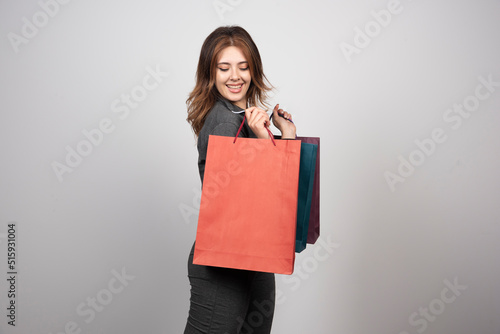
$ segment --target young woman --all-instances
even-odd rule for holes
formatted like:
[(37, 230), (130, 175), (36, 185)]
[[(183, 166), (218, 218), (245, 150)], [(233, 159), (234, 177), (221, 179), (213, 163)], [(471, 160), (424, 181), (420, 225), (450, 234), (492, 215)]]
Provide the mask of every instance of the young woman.
[[(203, 182), (209, 135), (235, 136), (245, 116), (247, 116), (239, 137), (270, 138), (266, 129), (270, 124), (270, 118), (263, 109), (266, 105), (267, 92), (271, 89), (263, 72), (263, 68), (259, 52), (251, 37), (243, 28), (237, 26), (219, 27), (207, 37), (202, 46), (196, 74), (196, 84), (187, 101), (188, 109), (188, 120), (198, 138), (197, 146), (199, 154), (198, 164), (201, 181)], [(190, 310), (184, 334), (237, 334), (241, 333), (270, 334), (274, 312), (275, 292), (275, 274), (198, 265), (193, 264), (194, 244), (188, 260), (188, 275), (191, 287)], [(296, 130), (289, 113), (285, 112), (277, 104), (273, 111), (273, 124), (282, 132), (282, 139), (294, 139)]]

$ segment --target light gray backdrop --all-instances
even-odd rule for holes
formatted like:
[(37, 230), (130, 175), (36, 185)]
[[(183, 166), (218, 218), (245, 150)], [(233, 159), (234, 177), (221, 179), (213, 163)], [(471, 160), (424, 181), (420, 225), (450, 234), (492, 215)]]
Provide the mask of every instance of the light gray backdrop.
[[(408, 334), (420, 333), (500, 334), (499, 202), (500, 8), (499, 0), (255, 1), (242, 0), (172, 1), (135, 1), (1, 0), (0, 5), (1, 110), (0, 125), (0, 259), (1, 333), (81, 333), (104, 334), (127, 333), (182, 333), (190, 300), (186, 261), (196, 230), (200, 183), (196, 164), (197, 154), (194, 137), (186, 120), (185, 100), (193, 85), (199, 51), (206, 36), (219, 25), (238, 24), (247, 29), (261, 50), (266, 75), (276, 88), (271, 103), (279, 103), (292, 113), (300, 135), (321, 136), (321, 239), (297, 257), (294, 276), (277, 276), (278, 298), (273, 333)], [(9, 298), (7, 255), (8, 223), (16, 222), (16, 298)], [(9, 302), (15, 301), (15, 327), (8, 324)]]

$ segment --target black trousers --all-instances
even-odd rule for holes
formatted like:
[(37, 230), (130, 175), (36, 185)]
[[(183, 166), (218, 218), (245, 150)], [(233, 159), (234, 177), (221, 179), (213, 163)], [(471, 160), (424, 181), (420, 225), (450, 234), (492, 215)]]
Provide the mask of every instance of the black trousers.
[(184, 334), (270, 334), (274, 312), (275, 300), (275, 274), (198, 265), (193, 264), (194, 244), (188, 259), (188, 275), (191, 287), (190, 307), (189, 314)]

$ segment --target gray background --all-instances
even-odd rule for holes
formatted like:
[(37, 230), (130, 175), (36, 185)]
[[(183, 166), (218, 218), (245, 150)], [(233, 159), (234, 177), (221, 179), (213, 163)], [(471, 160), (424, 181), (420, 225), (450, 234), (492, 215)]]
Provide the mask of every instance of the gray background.
[[(294, 276), (277, 276), (279, 294), (273, 333), (362, 334), (366, 333), (407, 334), (419, 333), (500, 334), (499, 206), (500, 92), (499, 86), (455, 129), (443, 118), (453, 105), (472, 101), (481, 76), (500, 83), (500, 0), (462, 1), (401, 0), (398, 14), (392, 14), (389, 23), (372, 32), (371, 42), (348, 60), (341, 51), (342, 43), (355, 44), (355, 27), (377, 29), (372, 11), (386, 10), (391, 1), (151, 1), (70, 1), (44, 22), (41, 5), (35, 0), (0, 1), (1, 114), (0, 119), (0, 249), (2, 277), (6, 277), (6, 234), (8, 222), (18, 222), (18, 270), (17, 327), (7, 326), (7, 281), (0, 280), (1, 333), (182, 333), (190, 299), (186, 260), (195, 235), (200, 183), (196, 164), (197, 154), (194, 137), (186, 121), (185, 100), (193, 85), (199, 51), (206, 36), (219, 25), (239, 24), (248, 30), (260, 49), (266, 75), (276, 88), (271, 103), (279, 103), (292, 113), (300, 135), (321, 136), (321, 242), (298, 255)], [(74, 149), (86, 139), (82, 131), (95, 129), (108, 117), (114, 126), (71, 173), (63, 173), (61, 183), (53, 169), (53, 162), (65, 163), (68, 146)], [(383, 173), (398, 173), (399, 158), (418, 157), (416, 140), (429, 139), (434, 128), (441, 128), (446, 138), (407, 178), (391, 189)], [(148, 67), (169, 73), (123, 120), (110, 105), (124, 94), (139, 93)], [(9, 32), (22, 36), (23, 18), (33, 22), (33, 15), (41, 26), (36, 34), (15, 48), (9, 39)], [(96, 298), (99, 310), (90, 321), (89, 298)], [(130, 278), (121, 286), (114, 276), (123, 270)], [(460, 286), (455, 293), (446, 286), (454, 282)]]

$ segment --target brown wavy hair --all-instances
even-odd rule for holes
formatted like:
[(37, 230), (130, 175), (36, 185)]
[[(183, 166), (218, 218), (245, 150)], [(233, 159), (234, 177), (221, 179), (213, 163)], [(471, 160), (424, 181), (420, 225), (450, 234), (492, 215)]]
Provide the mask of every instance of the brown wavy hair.
[(221, 95), (218, 91), (215, 85), (217, 64), (222, 50), (230, 46), (235, 46), (241, 49), (248, 62), (251, 76), (251, 82), (247, 94), (247, 103), (251, 106), (255, 105), (265, 109), (269, 106), (266, 102), (268, 97), (267, 93), (273, 88), (263, 73), (263, 68), (260, 54), (257, 47), (251, 37), (246, 30), (238, 26), (224, 26), (216, 29), (206, 38), (202, 46), (199, 59), (196, 75), (196, 85), (186, 101), (188, 112), (188, 116), (186, 120), (190, 123), (196, 136), (198, 135), (202, 128), (209, 112)]

